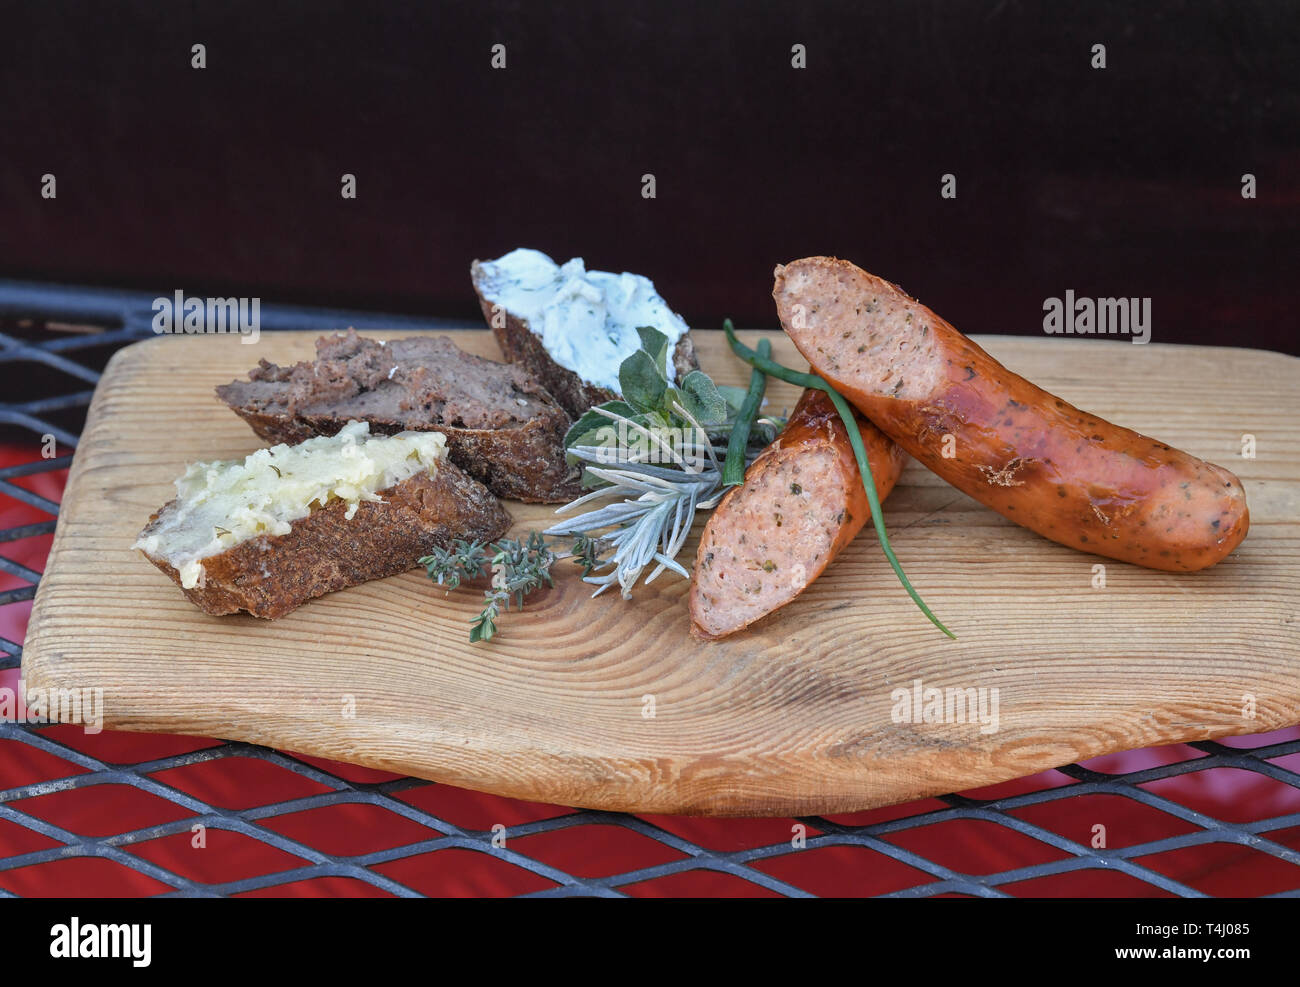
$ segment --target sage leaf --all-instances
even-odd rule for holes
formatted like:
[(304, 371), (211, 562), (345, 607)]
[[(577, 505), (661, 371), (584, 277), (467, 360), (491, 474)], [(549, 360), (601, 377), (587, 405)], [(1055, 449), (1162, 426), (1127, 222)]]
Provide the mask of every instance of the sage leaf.
[(665, 366), (667, 349), (669, 341), (667, 336), (653, 327), (643, 326), (636, 329), (641, 341), (641, 348), (651, 356), (655, 364), (662, 374)]
[(731, 385), (715, 385), (718, 392), (722, 397), (730, 411), (734, 413), (740, 411), (749, 389)]
[(619, 369), (620, 390), (625, 401), (638, 411), (651, 412), (659, 408), (667, 387), (667, 383), (660, 368), (658, 368), (650, 354), (643, 350), (639, 350), (624, 360)]
[[(606, 415), (603, 415), (591, 408), (569, 427), (565, 435), (564, 444), (566, 450), (576, 445), (603, 445), (608, 443), (598, 440), (598, 434), (602, 428), (610, 428), (609, 432), (604, 433), (605, 436), (612, 436), (617, 440), (617, 424)], [(598, 407), (617, 415), (631, 418), (637, 414), (636, 410), (625, 401), (608, 401)]]
[(686, 375), (680, 386), (684, 406), (703, 425), (724, 423), (727, 418), (727, 404), (714, 382), (703, 371), (695, 370)]

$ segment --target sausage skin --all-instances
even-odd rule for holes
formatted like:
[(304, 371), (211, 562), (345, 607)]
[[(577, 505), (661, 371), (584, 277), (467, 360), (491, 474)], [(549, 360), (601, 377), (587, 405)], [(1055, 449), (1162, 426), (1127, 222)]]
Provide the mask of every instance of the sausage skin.
[(782, 325), (810, 364), (878, 427), (944, 480), (1016, 523), (1071, 548), (1159, 570), (1192, 571), (1215, 565), (1237, 547), (1248, 533), (1249, 517), (1243, 486), (1234, 474), (1146, 436), (1085, 413), (1009, 371), (951, 325), (893, 285), (842, 260), (812, 256), (775, 269), (774, 297)]
[[(852, 539), (870, 517), (869, 504), (845, 426), (825, 392), (811, 388), (802, 394), (784, 430), (745, 471), (744, 483), (729, 490), (707, 522), (699, 544), (690, 595), (693, 637), (709, 640), (733, 634), (796, 598)], [(879, 499), (885, 500), (899, 477), (905, 457), (901, 449), (864, 418), (856, 416)]]

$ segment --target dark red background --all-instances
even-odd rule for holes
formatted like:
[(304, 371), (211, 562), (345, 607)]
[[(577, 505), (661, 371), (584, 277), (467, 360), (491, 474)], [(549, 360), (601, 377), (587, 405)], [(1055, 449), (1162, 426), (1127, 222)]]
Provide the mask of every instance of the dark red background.
[[(1156, 341), (1244, 345), (1300, 352), (1294, 330), (1300, 219), (1299, 6), (1270, 0), (1063, 4), (1047, 0), (752, 3), (618, 2), (267, 3), (254, 0), (180, 5), (133, 0), (109, 5), (57, 2), (0, 5), (0, 275), (121, 284), (154, 291), (219, 291), (480, 319), (468, 283), (468, 263), (525, 244), (599, 268), (645, 272), (695, 327), (715, 328), (727, 314), (751, 326), (772, 324), (771, 267), (807, 253), (837, 253), (898, 282), (967, 332), (1041, 333), (1043, 300), (1072, 288), (1079, 295), (1152, 297)], [(39, 198), (42, 174), (58, 176), (58, 200)], [(357, 175), (359, 198), (340, 199), (341, 174)], [(957, 175), (958, 199), (939, 198), (942, 174)], [(507, 44), (507, 70), (490, 68), (490, 46)], [(1108, 68), (1090, 68), (1092, 44), (1107, 44)], [(1258, 199), (1241, 199), (1241, 175), (1257, 175)], [(190, 46), (207, 45), (207, 69), (190, 68)], [(807, 69), (790, 68), (792, 44), (807, 45)], [(658, 198), (641, 199), (642, 174), (656, 174)]]

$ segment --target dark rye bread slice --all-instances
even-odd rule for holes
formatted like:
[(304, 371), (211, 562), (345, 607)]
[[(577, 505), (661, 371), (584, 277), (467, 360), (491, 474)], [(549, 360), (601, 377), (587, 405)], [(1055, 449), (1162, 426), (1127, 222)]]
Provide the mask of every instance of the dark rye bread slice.
[[(502, 505), (484, 487), (444, 460), (432, 476), (422, 472), (379, 493), (382, 502), (360, 502), (352, 519), (345, 518), (348, 502), (337, 500), (292, 523), (289, 534), (263, 535), (247, 540), (222, 553), (201, 560), (205, 574), (199, 586), (182, 590), (188, 599), (210, 615), (221, 615), (244, 611), (261, 618), (278, 619), (311, 598), (409, 570), (435, 547), (448, 547), (454, 538), (483, 541), (502, 537), (512, 522)], [(167, 562), (142, 551), (147, 559), (181, 586), (179, 572)], [(153, 515), (141, 534), (149, 535), (165, 513), (177, 503), (173, 500)]]
[[(507, 361), (520, 365), (537, 378), (575, 421), (594, 405), (617, 399), (621, 396), (606, 388), (586, 382), (576, 373), (562, 366), (551, 357), (536, 334), (532, 332), (526, 320), (508, 311), (497, 311), (497, 305), (484, 296), (478, 271), (479, 262), (475, 261), (473, 271), (474, 285), (485, 320), (490, 327)], [(677, 381), (700, 366), (689, 330), (680, 337), (672, 354), (673, 368)]]
[(350, 420), (368, 421), (373, 434), (393, 434), (406, 430), (439, 432), (446, 436), (448, 456), (453, 463), (501, 497), (530, 502), (565, 503), (580, 495), (580, 468), (566, 464), (563, 441), (570, 422), (565, 411), (542, 384), (523, 367), (500, 363), (463, 352), (447, 337), (415, 337), (381, 342), (360, 337), (353, 330), (316, 340), (317, 360), (284, 368), (264, 360), (248, 374), (250, 379), (219, 386), (216, 393), (268, 443), (296, 443), (317, 435), (334, 435)]

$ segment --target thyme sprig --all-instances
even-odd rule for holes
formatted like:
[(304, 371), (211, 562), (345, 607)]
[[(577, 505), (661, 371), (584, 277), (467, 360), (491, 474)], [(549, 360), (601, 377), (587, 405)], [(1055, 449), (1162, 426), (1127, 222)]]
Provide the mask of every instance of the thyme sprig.
[(429, 576), (439, 585), (444, 585), (453, 590), (459, 587), (462, 582), (471, 581), (485, 575), (490, 560), (484, 543), (456, 539), (449, 548), (434, 547), (432, 554), (418, 559), (419, 565), (424, 565)]
[(572, 552), (574, 559), (583, 569), (582, 576), (587, 576), (592, 571), (604, 563), (599, 554), (604, 547), (601, 539), (579, 534), (575, 539)]
[(449, 548), (435, 548), (431, 554), (418, 560), (431, 580), (452, 590), (491, 573), (491, 584), (484, 592), (483, 608), (470, 626), (470, 643), (489, 640), (498, 632), (497, 619), (513, 605), (521, 610), (526, 597), (537, 590), (554, 585), (551, 569), (556, 560), (571, 555), (584, 567), (584, 573), (600, 563), (598, 540), (576, 538), (569, 553), (558, 552), (541, 533), (533, 531), (523, 539), (502, 539), (492, 543), (469, 542), (457, 539)]

